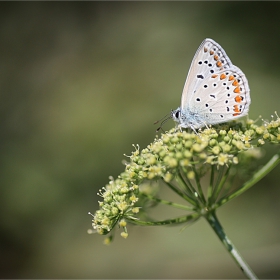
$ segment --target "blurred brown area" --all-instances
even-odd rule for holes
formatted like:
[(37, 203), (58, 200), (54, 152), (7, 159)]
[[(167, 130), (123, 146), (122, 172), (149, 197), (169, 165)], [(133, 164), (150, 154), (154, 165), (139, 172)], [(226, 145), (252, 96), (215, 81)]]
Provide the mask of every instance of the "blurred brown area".
[[(241, 68), (249, 80), (252, 102), (249, 116), (256, 120), (260, 114), (266, 119), (279, 108), (280, 42), (280, 2), (202, 2), (0, 2), (0, 11), (0, 207), (0, 278), (243, 278), (242, 274), (206, 223), (200, 221), (181, 232), (179, 227), (147, 228), (129, 227), (129, 239), (124, 240), (117, 236), (115, 241), (109, 248), (103, 245), (101, 236), (86, 234), (91, 225), (91, 217), (87, 215), (88, 211), (94, 212), (98, 206), (96, 192), (107, 183), (110, 175), (116, 177), (124, 168), (121, 162), (133, 149), (132, 144), (139, 144), (142, 148), (154, 140), (156, 127), (152, 123), (179, 106), (183, 85), (194, 53), (204, 38), (212, 38), (222, 45), (234, 64)], [(218, 211), (218, 215), (228, 235), (255, 272), (261, 278), (280, 278), (280, 240), (278, 167), (253, 188)], [(277, 147), (271, 147), (266, 151), (266, 155), (261, 164), (277, 151)], [(174, 124), (170, 121), (164, 128), (170, 129)]]

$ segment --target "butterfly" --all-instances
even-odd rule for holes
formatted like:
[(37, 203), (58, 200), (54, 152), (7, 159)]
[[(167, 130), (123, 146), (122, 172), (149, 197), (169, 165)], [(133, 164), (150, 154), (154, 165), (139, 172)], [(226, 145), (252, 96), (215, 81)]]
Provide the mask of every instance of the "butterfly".
[(233, 64), (222, 47), (218, 43), (211, 39), (207, 38), (200, 45), (192, 61), (183, 90), (181, 101), (181, 106), (176, 109), (171, 111), (171, 117), (177, 123), (180, 130), (183, 128), (190, 128), (196, 132), (197, 129), (207, 126), (231, 121), (247, 115), (249, 110), (249, 106), (251, 102), (250, 95), (250, 91), (247, 79), (244, 73), (237, 67)]

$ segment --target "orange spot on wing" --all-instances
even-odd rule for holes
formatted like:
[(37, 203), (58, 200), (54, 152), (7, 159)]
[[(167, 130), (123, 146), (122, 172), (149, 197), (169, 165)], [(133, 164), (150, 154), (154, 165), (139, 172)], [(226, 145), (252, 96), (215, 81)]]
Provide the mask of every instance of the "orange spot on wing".
[(210, 50), (210, 55), (213, 55), (214, 53), (214, 51), (212, 50)]
[(222, 80), (226, 78), (226, 75), (225, 74), (221, 74), (220, 77), (221, 81)]
[(243, 99), (243, 97), (239, 95), (235, 97), (235, 101), (238, 103), (240, 103)]
[(222, 65), (221, 61), (217, 61), (216, 65), (219, 67), (223, 66)]
[(234, 113), (233, 116), (237, 116), (241, 114), (238, 113)]
[(234, 105), (234, 112), (239, 113), (240, 113), (240, 108), (239, 110), (238, 105)]
[(239, 86), (239, 84), (237, 80), (235, 79), (233, 83), (231, 84), (234, 86)]
[(234, 78), (234, 76), (232, 75), (229, 76), (229, 81), (233, 80)]
[(219, 75), (215, 74), (214, 74), (210, 77), (215, 78)]
[(235, 93), (240, 93), (240, 87), (236, 87), (234, 90)]
[(207, 52), (208, 50), (205, 46), (204, 48), (204, 52)]
[(219, 59), (218, 55), (214, 55), (214, 59), (217, 61)]

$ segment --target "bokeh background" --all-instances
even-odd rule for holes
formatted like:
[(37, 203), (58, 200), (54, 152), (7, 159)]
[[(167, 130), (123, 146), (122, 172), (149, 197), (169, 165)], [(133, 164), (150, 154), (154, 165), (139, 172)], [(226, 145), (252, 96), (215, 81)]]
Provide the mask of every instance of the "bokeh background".
[[(209, 37), (221, 44), (233, 62), (245, 72), (250, 84), (252, 103), (249, 116), (256, 120), (260, 114), (267, 120), (279, 108), (280, 46), (280, 2), (200, 2), (102, 2), (34, 3), (12, 2), (0, 3), (0, 199), (0, 278), (244, 278), (209, 226), (202, 220), (182, 231), (180, 227), (129, 227), (129, 239), (123, 240), (118, 234), (112, 246), (102, 245), (103, 237), (98, 235), (88, 235), (87, 231), (91, 226), (91, 218), (86, 212), (94, 212), (98, 207), (96, 191), (106, 184), (110, 175), (115, 177), (125, 168), (122, 164), (123, 154), (130, 154), (133, 149), (132, 144), (139, 144), (143, 148), (155, 138), (155, 127), (152, 123), (179, 106), (183, 86), (193, 55), (204, 38)], [(227, 233), (257, 275), (262, 278), (280, 278), (280, 267), (279, 166), (249, 191), (226, 205), (217, 213)], [(263, 162), (277, 151), (277, 147), (271, 147), (266, 152)], [(164, 128), (170, 129), (174, 124), (171, 120)]]

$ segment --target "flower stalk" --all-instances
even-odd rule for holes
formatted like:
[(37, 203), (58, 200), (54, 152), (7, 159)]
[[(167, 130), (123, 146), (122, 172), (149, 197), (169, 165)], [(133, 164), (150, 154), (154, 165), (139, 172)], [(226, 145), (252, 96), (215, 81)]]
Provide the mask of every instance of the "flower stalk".
[(240, 254), (236, 248), (227, 236), (224, 231), (219, 221), (216, 216), (215, 211), (211, 211), (206, 215), (204, 216), (207, 221), (223, 244), (226, 249), (239, 267), (244, 274), (248, 279), (258, 279), (257, 277), (249, 266)]

